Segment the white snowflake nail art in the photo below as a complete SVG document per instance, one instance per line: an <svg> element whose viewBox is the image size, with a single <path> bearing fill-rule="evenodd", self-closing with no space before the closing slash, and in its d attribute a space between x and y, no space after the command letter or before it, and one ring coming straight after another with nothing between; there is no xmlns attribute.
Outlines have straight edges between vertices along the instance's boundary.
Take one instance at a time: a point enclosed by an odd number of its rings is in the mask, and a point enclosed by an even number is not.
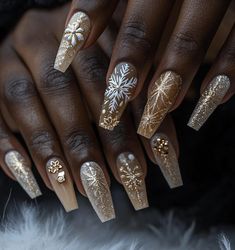
<svg viewBox="0 0 235 250"><path fill-rule="evenodd" d="M114 71L110 77L109 80L108 86L106 90L100 120L100 126L104 128L112 131L114 127L118 125L121 116L125 109L127 104L132 97L136 87L137 83L137 74L135 68L131 64L127 63L120 63L115 67Z"/></svg>
<svg viewBox="0 0 235 250"><path fill-rule="evenodd" d="M56 58L54 68L64 73L72 62L73 59L79 50L80 49L81 49L85 42L90 32L90 20L88 16L84 13L82 12L76 12L71 18L64 32L62 40Z"/></svg>

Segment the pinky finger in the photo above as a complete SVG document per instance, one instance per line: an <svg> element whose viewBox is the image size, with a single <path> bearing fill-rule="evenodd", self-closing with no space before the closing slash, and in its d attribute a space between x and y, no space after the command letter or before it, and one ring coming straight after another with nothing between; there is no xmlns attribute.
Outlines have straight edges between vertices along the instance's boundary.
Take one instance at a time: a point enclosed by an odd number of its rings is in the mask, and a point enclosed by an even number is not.
<svg viewBox="0 0 235 250"><path fill-rule="evenodd" d="M218 106L222 103L228 100L235 92L235 37L235 24L227 40L222 48L213 65L206 77L202 85L201 90L201 96L194 110L188 123L188 126L198 131L204 124Z"/></svg>
<svg viewBox="0 0 235 250"><path fill-rule="evenodd" d="M41 195L41 191L32 172L31 167L31 162L26 152L11 132L3 120L3 119L0 115L0 165L6 174L11 178L18 181L18 182L26 192L32 199L37 197Z"/></svg>

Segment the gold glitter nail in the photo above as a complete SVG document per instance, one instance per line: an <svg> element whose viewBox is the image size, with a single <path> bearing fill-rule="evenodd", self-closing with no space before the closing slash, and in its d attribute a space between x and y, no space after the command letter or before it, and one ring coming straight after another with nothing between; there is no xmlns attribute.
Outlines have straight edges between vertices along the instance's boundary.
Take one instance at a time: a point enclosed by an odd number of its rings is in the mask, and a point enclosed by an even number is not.
<svg viewBox="0 0 235 250"><path fill-rule="evenodd" d="M159 127L167 114L175 102L181 88L182 81L179 75L171 71L167 71L161 75L159 79L155 82L149 94L148 100L143 113L140 124L139 123L138 133L143 136L150 139Z"/></svg>
<svg viewBox="0 0 235 250"><path fill-rule="evenodd" d="M90 20L88 16L84 13L82 12L76 12L71 18L64 32L62 40L56 57L54 68L64 73L72 62L74 58L77 53L82 47L86 41L90 32Z"/></svg>
<svg viewBox="0 0 235 250"><path fill-rule="evenodd" d="M160 134L156 134L152 137L151 141L151 145L153 153L157 163L159 166L162 172L170 187L173 188L178 187L183 185L182 179L180 171L177 157L174 149L172 145L166 135Z"/></svg>
<svg viewBox="0 0 235 250"><path fill-rule="evenodd" d="M42 194L33 174L30 167L27 163L23 156L17 151L13 150L14 151L9 151L5 156L5 162L8 167L19 183L32 199L37 197L41 195Z"/></svg>
<svg viewBox="0 0 235 250"><path fill-rule="evenodd" d="M119 63L115 68L113 72L110 77L107 88L105 92L104 99L101 112L99 125L104 128L109 130L113 130L119 123L121 117L128 103L132 97L135 91L137 83L137 74L136 70L132 64L126 63Z"/></svg>
<svg viewBox="0 0 235 250"><path fill-rule="evenodd" d="M148 202L146 190L144 174L139 162L138 161L135 156L131 153L126 152L119 155L117 159L117 165L120 178L123 185L135 209L138 210L143 209L148 207Z"/></svg>
<svg viewBox="0 0 235 250"><path fill-rule="evenodd" d="M111 195L109 187L103 172L101 168L97 163L93 162L85 162L81 167L80 174L83 186L90 201L93 207L101 221L104 222L115 218L115 214Z"/></svg>
<svg viewBox="0 0 235 250"><path fill-rule="evenodd" d="M188 123L189 124L187 125L196 130L199 130L203 125L218 106L222 101L224 97L228 91L230 86L230 82L229 78L225 75L220 75L216 77L215 77L207 87L200 98L196 107L194 110Z"/></svg>

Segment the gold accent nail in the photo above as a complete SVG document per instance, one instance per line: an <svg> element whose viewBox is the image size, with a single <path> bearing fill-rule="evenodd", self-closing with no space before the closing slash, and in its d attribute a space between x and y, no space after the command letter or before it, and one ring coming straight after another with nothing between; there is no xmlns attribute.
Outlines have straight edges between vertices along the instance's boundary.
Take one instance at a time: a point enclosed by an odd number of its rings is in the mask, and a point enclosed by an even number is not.
<svg viewBox="0 0 235 250"><path fill-rule="evenodd" d="M135 91L137 83L137 73L135 67L129 63L119 63L115 68L109 79L107 88L105 92L100 119L99 125L104 128L109 130L113 130L119 123L119 121L128 103L132 97Z"/></svg>
<svg viewBox="0 0 235 250"><path fill-rule="evenodd" d="M13 150L6 153L5 158L5 162L8 167L19 183L22 187L32 199L37 197L41 195L42 194L33 174L30 167L27 163L23 156L17 151Z"/></svg>
<svg viewBox="0 0 235 250"><path fill-rule="evenodd" d="M135 209L138 210L143 209L149 207L148 202L146 190L144 174L139 162L133 154L128 152L125 152L120 154L117 159L117 165L120 178L123 185Z"/></svg>
<svg viewBox="0 0 235 250"><path fill-rule="evenodd" d="M84 13L82 12L76 12L71 18L64 32L62 40L57 54L54 66L54 68L62 72L65 72L73 60L78 51L81 49L89 35L91 26L89 17Z"/></svg>
<svg viewBox="0 0 235 250"><path fill-rule="evenodd" d="M101 168L97 163L93 162L85 162L81 167L80 174L83 186L90 201L95 211L102 222L106 222L107 221L115 218L115 214L114 210L113 203L109 187L103 172Z"/></svg>
<svg viewBox="0 0 235 250"><path fill-rule="evenodd" d="M230 82L229 78L225 75L219 75L213 79L202 94L194 110L188 123L188 126L198 131L203 125L218 106L222 101L228 91L230 87Z"/></svg>
<svg viewBox="0 0 235 250"><path fill-rule="evenodd" d="M173 188L178 187L183 185L182 179L180 171L177 157L174 149L167 136L163 134L156 134L152 137L151 141L151 145L152 149L155 159L161 170L166 180L171 188Z"/></svg>
<svg viewBox="0 0 235 250"><path fill-rule="evenodd" d="M74 189L72 180L68 171L64 163L60 158L54 157L49 160L46 165L48 176L52 186L57 196L63 205L66 211L68 212L74 210L78 208L77 200Z"/></svg>
<svg viewBox="0 0 235 250"><path fill-rule="evenodd" d="M181 88L182 82L181 77L177 74L171 71L168 71L160 75L162 76L155 82L148 96L148 100L144 110L138 130L138 134L150 139L159 127L166 115L169 111L175 102Z"/></svg>

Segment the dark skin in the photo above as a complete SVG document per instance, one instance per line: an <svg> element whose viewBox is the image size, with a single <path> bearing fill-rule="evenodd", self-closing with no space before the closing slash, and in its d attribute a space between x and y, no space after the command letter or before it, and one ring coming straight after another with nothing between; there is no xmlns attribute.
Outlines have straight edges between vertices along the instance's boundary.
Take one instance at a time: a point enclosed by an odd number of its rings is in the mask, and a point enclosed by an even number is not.
<svg viewBox="0 0 235 250"><path fill-rule="evenodd" d="M106 79L108 79L118 62L126 61L134 65L138 73L138 86L132 98L133 99L140 93L148 76L156 51L158 56L158 66L149 84L149 90L151 88L162 73L168 70L172 70L181 76L183 84L180 92L171 110L175 109L180 105L186 94L197 72L205 57L206 53L219 26L228 8L231 13L234 13L234 6L234 1L227 0L223 1L213 0L206 1L202 0L167 1L157 0L131 0L118 2L125 2L124 16L121 22L121 26L114 47ZM90 17L92 25L90 34L84 46L86 48L93 44L106 26L112 13L117 5L117 1L104 0L98 1L73 0L68 16L67 22L74 13L78 11L83 11ZM201 92L203 92L206 87L215 76L225 74L230 78L231 84L230 88L223 100L223 102L228 100L234 93L235 71L234 48L235 37L234 14L233 15L231 22L230 32L226 41L217 56L210 70L202 83ZM160 47L161 51L157 50L159 43L163 38L166 46ZM169 16L174 18L167 22ZM163 34L168 33L167 39Z"/></svg>
<svg viewBox="0 0 235 250"><path fill-rule="evenodd" d="M0 51L0 88L1 112L3 116L0 117L0 165L8 176L14 179L4 162L5 153L13 149L18 151L30 162L26 149L20 144L13 134L13 124L23 137L33 161L47 187L52 189L51 185L46 173L45 166L47 159L58 155L65 162L79 191L85 194L80 178L80 166L86 161L97 161L103 169L108 180L109 176L105 162L105 158L116 179L120 181L117 171L116 158L121 152L131 152L137 156L146 175L147 169L143 150L141 144L142 142L149 157L153 159L149 141L138 137L135 132L139 117L143 109L143 98L136 99L132 114L129 109L124 115L120 124L114 131L107 131L97 126L105 87L105 79L108 67L110 53L114 39L109 38L116 36L114 31L107 35L106 31L100 42L89 48L80 52L76 57L71 68L64 74L54 70L53 65L55 57L59 44L59 40L63 31L68 5L52 11L29 11L21 20L14 30L1 46ZM169 116L164 122L160 130L170 138L177 149L178 147L175 130L172 120ZM93 123L97 127L98 135L93 128ZM108 44L104 50L104 43Z"/></svg>

